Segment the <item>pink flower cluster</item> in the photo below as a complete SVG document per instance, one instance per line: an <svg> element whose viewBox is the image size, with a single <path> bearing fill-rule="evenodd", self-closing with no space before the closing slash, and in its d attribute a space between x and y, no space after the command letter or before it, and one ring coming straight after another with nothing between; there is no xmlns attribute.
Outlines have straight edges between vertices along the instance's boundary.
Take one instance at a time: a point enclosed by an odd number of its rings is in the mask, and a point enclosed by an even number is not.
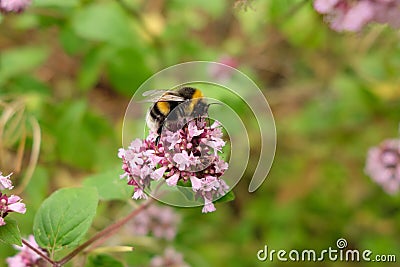
<svg viewBox="0 0 400 267"><path fill-rule="evenodd" d="M133 229L136 234L141 235L146 235L152 233L155 237L159 238L163 238L167 240L173 240L176 234L177 226L181 218L176 214L172 208L168 207L164 207L155 205L151 205L143 211L136 216L133 221Z"/></svg>
<svg viewBox="0 0 400 267"><path fill-rule="evenodd" d="M31 2L31 0L0 0L0 11L7 12L20 12L24 10Z"/></svg>
<svg viewBox="0 0 400 267"><path fill-rule="evenodd" d="M13 195L8 196L5 194L0 192L0 227L6 224L5 220L3 219L11 212L15 212L25 214L26 210L25 204L21 202L22 200L19 196ZM12 183L10 179L11 174L4 176L3 177L2 172L0 172L0 190L10 189L14 188L13 187Z"/></svg>
<svg viewBox="0 0 400 267"><path fill-rule="evenodd" d="M197 198L201 198L204 202L203 213L211 212L215 211L215 207L211 201L226 194L229 190L228 185L220 178L228 168L228 165L218 154L226 143L222 139L222 131L219 123L215 122L209 127L205 119L194 119L187 124L180 130L173 132L167 130L160 137L159 143L157 142L158 136L152 132L145 140L135 139L127 149L120 149L118 155L123 161L123 169L125 172L120 178L126 177L129 185L133 185L135 188L133 199L147 198L144 189L149 187L152 181L157 181L163 178L168 186L177 186L178 182L189 183Z"/></svg>
<svg viewBox="0 0 400 267"><path fill-rule="evenodd" d="M185 262L184 261L182 254L176 251L173 248L170 247L166 248L163 255L156 256L152 259L150 263L150 267L161 267L170 266L189 267L189 265Z"/></svg>
<svg viewBox="0 0 400 267"><path fill-rule="evenodd" d="M395 28L400 27L400 0L314 0L314 6L315 10L322 14L325 14L327 20L330 24L331 28L337 31L348 31L355 32L360 31L363 27L372 22L388 24Z"/></svg>
<svg viewBox="0 0 400 267"><path fill-rule="evenodd" d="M368 152L365 171L375 182L381 185L386 192L390 194L394 194L398 192L400 188L400 139L390 139L382 142L379 146L371 148Z"/></svg>
<svg viewBox="0 0 400 267"><path fill-rule="evenodd" d="M7 262L9 266L10 267L21 267L38 266L42 266L38 264L41 258L41 257L28 247L24 245L21 246L23 247L15 246L13 247L18 250L19 250L19 253L12 257L7 258ZM36 242L32 234L31 236L30 234L28 242L34 247L38 249L41 249Z"/></svg>

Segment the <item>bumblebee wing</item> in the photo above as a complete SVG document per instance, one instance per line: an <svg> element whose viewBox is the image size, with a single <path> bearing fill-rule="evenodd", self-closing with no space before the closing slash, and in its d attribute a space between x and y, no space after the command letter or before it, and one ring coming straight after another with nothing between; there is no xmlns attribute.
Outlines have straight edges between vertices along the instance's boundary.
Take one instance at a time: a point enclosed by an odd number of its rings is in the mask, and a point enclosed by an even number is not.
<svg viewBox="0 0 400 267"><path fill-rule="evenodd" d="M161 96L157 101L166 101L164 102L171 101L175 101L179 102L181 101L185 101L185 99L183 97L172 94L165 94Z"/></svg>
<svg viewBox="0 0 400 267"><path fill-rule="evenodd" d="M147 98L139 102L150 102L167 101L184 101L185 99L175 94L175 92L170 90L151 90L147 91L142 94L143 96L147 97Z"/></svg>
<svg viewBox="0 0 400 267"><path fill-rule="evenodd" d="M138 102L153 102L153 103L158 101L166 92L170 92L168 90L158 89L159 90L155 89L157 90L150 90L146 91L141 95L145 97L145 99Z"/></svg>
<svg viewBox="0 0 400 267"><path fill-rule="evenodd" d="M146 91L141 95L146 97L149 96L158 95L160 96L165 93L168 92L169 92L169 90L161 89L157 89L153 90L150 90Z"/></svg>

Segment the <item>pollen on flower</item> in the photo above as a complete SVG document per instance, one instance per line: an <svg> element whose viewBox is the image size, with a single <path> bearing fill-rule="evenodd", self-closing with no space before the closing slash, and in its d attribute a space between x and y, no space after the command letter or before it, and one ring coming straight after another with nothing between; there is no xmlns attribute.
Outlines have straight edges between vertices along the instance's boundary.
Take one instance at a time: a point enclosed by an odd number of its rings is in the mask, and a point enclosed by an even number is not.
<svg viewBox="0 0 400 267"><path fill-rule="evenodd" d="M229 187L222 178L229 165L219 155L226 143L222 139L222 132L219 123L215 123L210 127L204 118L193 119L181 129L175 132L167 131L160 136L159 142L156 142L155 134L151 133L145 140L135 139L127 149L120 149L118 155L123 160L122 169L125 171L121 178L126 178L129 185L135 186L133 198L135 199L146 198L145 189L150 187L152 181L157 181L164 178L167 185L172 187L177 185L179 181L186 183L190 183L196 198L202 200L205 204L203 212L211 212L215 210L212 200L223 196L229 191Z"/></svg>

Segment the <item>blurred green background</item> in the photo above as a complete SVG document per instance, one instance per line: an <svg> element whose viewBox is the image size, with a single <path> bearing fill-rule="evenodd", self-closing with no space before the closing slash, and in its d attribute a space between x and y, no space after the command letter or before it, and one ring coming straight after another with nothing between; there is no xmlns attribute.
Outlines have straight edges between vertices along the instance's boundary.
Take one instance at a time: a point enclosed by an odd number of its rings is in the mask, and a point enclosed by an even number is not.
<svg viewBox="0 0 400 267"><path fill-rule="evenodd" d="M0 14L0 102L2 126L8 125L0 143L0 170L7 174L12 171L27 206L27 215L11 215L18 220L23 236L31 234L33 217L41 202L57 188L79 186L84 178L94 174L112 173L117 180L121 163L116 154L121 143L122 122L125 110L133 93L150 76L166 67L183 62L197 60L220 61L225 58L255 81L268 100L274 115L277 129L277 150L273 166L264 184L253 194L247 192L251 172L247 173L235 189L236 198L233 202L218 204L216 213L203 215L200 208L175 209L183 217L173 246L184 255L185 261L192 266L284 266L284 262L259 262L255 254L266 245L272 249L314 249L318 251L336 246L336 239L344 237L350 249L369 249L375 254L396 254L400 261L400 197L388 195L364 173L365 159L369 147L379 144L383 139L397 137L400 111L400 33L383 25L371 25L359 34L334 33L312 7L312 1L267 0L239 1L192 0L117 1L109 0L36 0L23 14ZM146 266L153 255L162 253L163 242L153 246L146 243L137 245L134 237L120 234L109 243L135 245L135 251L130 253L110 253L130 266ZM92 234L128 212L132 207L124 201L100 202ZM355 266L359 263L326 262L298 263L302 266ZM5 263L3 259L15 253L11 247L1 244L0 267ZM397 266L393 264L374 263L378 266ZM372 262L361 266L375 266Z"/></svg>

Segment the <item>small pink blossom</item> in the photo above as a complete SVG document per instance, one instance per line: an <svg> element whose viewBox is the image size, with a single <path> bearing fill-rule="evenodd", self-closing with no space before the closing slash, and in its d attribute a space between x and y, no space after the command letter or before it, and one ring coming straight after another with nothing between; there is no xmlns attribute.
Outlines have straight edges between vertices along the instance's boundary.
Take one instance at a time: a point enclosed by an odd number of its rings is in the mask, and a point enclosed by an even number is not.
<svg viewBox="0 0 400 267"><path fill-rule="evenodd" d="M147 196L141 188L136 187L135 190L135 191L132 198L135 199L145 199L149 198Z"/></svg>
<svg viewBox="0 0 400 267"><path fill-rule="evenodd" d="M167 168L165 165L164 167L162 167L154 171L151 175L152 179L157 180L161 179L164 175L165 172Z"/></svg>
<svg viewBox="0 0 400 267"><path fill-rule="evenodd" d="M23 10L29 5L31 4L31 0L1 0L0 3L0 11L2 10L6 12L19 12Z"/></svg>
<svg viewBox="0 0 400 267"><path fill-rule="evenodd" d="M24 203L20 202L23 200L18 196L12 195L8 198L8 206L9 212L12 211L23 214L26 212L26 208Z"/></svg>
<svg viewBox="0 0 400 267"><path fill-rule="evenodd" d="M198 127L196 126L194 121L191 121L188 125L188 131L189 135L188 135L190 139L196 136L198 136L204 132L204 129L198 129Z"/></svg>
<svg viewBox="0 0 400 267"><path fill-rule="evenodd" d="M325 15L325 18L333 29L340 32L345 31L356 32L361 30L367 25L372 22L387 23L393 27L400 27L400 0L314 0L314 9L318 12Z"/></svg>
<svg viewBox="0 0 400 267"><path fill-rule="evenodd" d="M178 145L182 141L179 131L175 132L176 133L167 131L166 141L170 144L169 146L169 150L173 149L177 143Z"/></svg>
<svg viewBox="0 0 400 267"><path fill-rule="evenodd" d="M177 252L172 248L167 248L164 253L163 255L156 256L152 259L150 263L150 267L165 267L169 266L184 267L189 267L189 265L188 264L184 262L182 254Z"/></svg>
<svg viewBox="0 0 400 267"><path fill-rule="evenodd" d="M18 196L12 194L9 198L6 194L0 193L0 218L3 218L0 222L0 226L5 224L4 218L11 212L15 212L23 214L26 212L26 208L24 203L20 202L23 200Z"/></svg>
<svg viewBox="0 0 400 267"><path fill-rule="evenodd" d="M335 5L341 0L317 0L314 2L314 6L315 10L316 10L321 13L328 13L331 9L335 7Z"/></svg>
<svg viewBox="0 0 400 267"><path fill-rule="evenodd" d="M169 178L167 179L166 180L167 185L172 186L178 185L177 184L178 180L180 176L179 176L178 172L177 174L175 174Z"/></svg>
<svg viewBox="0 0 400 267"><path fill-rule="evenodd" d="M167 240L171 240L175 237L176 233L177 226L180 221L180 217L176 214L172 208L165 206L151 205L136 216L133 221L128 227L133 230L135 234L142 235L152 234L158 238L162 238Z"/></svg>
<svg viewBox="0 0 400 267"><path fill-rule="evenodd" d="M205 200L205 204L202 210L203 214L204 213L214 212L216 210L214 204L210 201L207 199Z"/></svg>
<svg viewBox="0 0 400 267"><path fill-rule="evenodd" d="M11 189L13 188L12 181L11 183L10 177L12 174L11 172L9 175L5 176L2 175L2 172L0 172L0 190Z"/></svg>
<svg viewBox="0 0 400 267"><path fill-rule="evenodd" d="M366 174L370 176L372 180L381 185L386 192L390 194L396 194L400 189L400 139L389 139L382 142L379 146L373 147L368 151L365 170Z"/></svg>
<svg viewBox="0 0 400 267"><path fill-rule="evenodd" d="M202 180L197 178L198 177L192 176L191 175L190 179L192 186L192 187L194 191L197 191L201 188L202 184Z"/></svg>
<svg viewBox="0 0 400 267"><path fill-rule="evenodd" d="M39 266L38 263L40 261L41 257L29 248L23 244L22 247L18 246L14 246L15 249L19 250L19 253L12 257L7 258L7 263L9 267L22 267ZM34 247L40 250L45 254L47 253L39 247L34 238L31 234L28 239L29 244Z"/></svg>

